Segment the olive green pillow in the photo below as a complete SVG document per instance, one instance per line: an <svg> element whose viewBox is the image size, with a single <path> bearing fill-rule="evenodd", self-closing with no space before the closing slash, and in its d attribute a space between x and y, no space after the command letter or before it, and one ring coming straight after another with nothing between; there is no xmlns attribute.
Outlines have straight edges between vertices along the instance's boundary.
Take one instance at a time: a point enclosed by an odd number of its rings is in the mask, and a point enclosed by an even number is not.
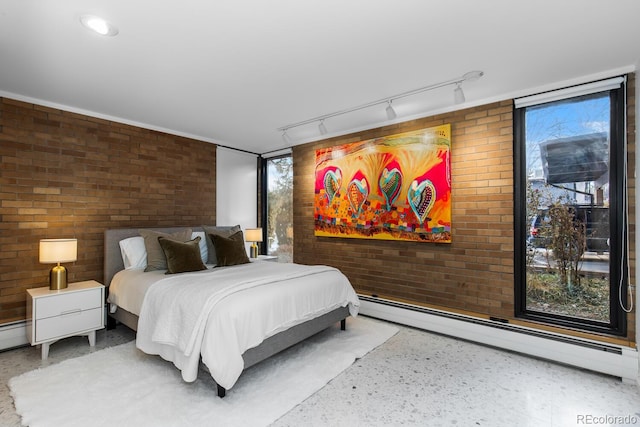
<svg viewBox="0 0 640 427"><path fill-rule="evenodd" d="M207 263L213 265L217 264L217 260L216 251L212 241L211 236L213 234L229 238L228 237L237 232L242 230L241 229L240 225L230 226L217 226L203 225L202 228L204 229L205 233L208 252L208 259Z"/></svg>
<svg viewBox="0 0 640 427"><path fill-rule="evenodd" d="M199 245L201 238L199 236L192 240L187 242L180 242L161 236L157 238L166 258L167 266L167 272L164 274L171 274L205 270L206 268L202 261Z"/></svg>
<svg viewBox="0 0 640 427"><path fill-rule="evenodd" d="M158 241L158 237L164 237L181 242L185 242L191 240L192 231L190 227L189 228L172 233L167 233L143 229L139 230L139 233L144 239L145 248L147 253L147 265L144 271L146 272L156 270L167 270L167 265L166 258Z"/></svg>
<svg viewBox="0 0 640 427"><path fill-rule="evenodd" d="M250 263L245 247L244 237L242 231L238 231L228 237L215 234L209 234L214 246L217 259L217 266L229 266L241 264Z"/></svg>

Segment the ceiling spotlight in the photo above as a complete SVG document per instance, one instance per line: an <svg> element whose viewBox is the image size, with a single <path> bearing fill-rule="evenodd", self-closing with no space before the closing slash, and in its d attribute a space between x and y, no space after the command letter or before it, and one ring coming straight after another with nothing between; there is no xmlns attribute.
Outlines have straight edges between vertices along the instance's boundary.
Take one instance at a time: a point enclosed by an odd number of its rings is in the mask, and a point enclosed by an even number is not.
<svg viewBox="0 0 640 427"><path fill-rule="evenodd" d="M388 120L392 120L396 118L397 116L397 115L394 109L391 104L392 100L388 100L388 105L386 108L386 112Z"/></svg>
<svg viewBox="0 0 640 427"><path fill-rule="evenodd" d="M460 104L465 102L465 96L459 82L457 84L456 82L456 87L454 90L454 100L455 104Z"/></svg>
<svg viewBox="0 0 640 427"><path fill-rule="evenodd" d="M118 29L114 26L102 18L96 16L90 15L82 15L80 18L82 25L91 30L101 35L106 36L114 36L118 34Z"/></svg>
<svg viewBox="0 0 640 427"><path fill-rule="evenodd" d="M318 127L321 135L323 135L327 134L327 129L324 123L324 120L321 120Z"/></svg>

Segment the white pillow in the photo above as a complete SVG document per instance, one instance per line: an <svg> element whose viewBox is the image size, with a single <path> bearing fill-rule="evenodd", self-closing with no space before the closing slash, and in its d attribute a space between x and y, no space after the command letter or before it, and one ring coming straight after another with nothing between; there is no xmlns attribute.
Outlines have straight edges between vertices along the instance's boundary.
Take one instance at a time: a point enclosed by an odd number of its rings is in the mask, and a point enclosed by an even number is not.
<svg viewBox="0 0 640 427"><path fill-rule="evenodd" d="M207 240L204 231L195 231L197 232L192 232L192 239L196 238L198 236L202 237L199 243L200 252L203 263L204 264L206 264L208 260L208 255Z"/></svg>
<svg viewBox="0 0 640 427"><path fill-rule="evenodd" d="M147 255L143 236L136 236L119 241L123 262L125 269L145 268L147 264Z"/></svg>

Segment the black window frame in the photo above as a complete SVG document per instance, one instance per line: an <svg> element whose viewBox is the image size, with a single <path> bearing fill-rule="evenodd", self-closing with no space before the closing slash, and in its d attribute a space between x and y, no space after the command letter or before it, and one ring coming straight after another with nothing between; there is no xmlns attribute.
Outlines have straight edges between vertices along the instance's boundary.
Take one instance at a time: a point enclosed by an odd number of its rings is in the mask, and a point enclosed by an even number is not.
<svg viewBox="0 0 640 427"><path fill-rule="evenodd" d="M268 169L269 161L277 159L290 157L293 162L293 155L292 151L287 153L281 154L269 157L260 156L258 159L258 173L259 177L258 182L259 204L258 202L259 210L260 224L262 225L263 237L263 241L259 245L260 253L270 255L268 252L268 240L267 238L268 230Z"/></svg>
<svg viewBox="0 0 640 427"><path fill-rule="evenodd" d="M513 115L514 131L514 244L514 269L515 277L514 302L516 318L575 330L620 336L627 336L627 314L620 306L619 301L627 304L628 275L621 273L628 271L627 247L629 242L623 232L626 228L626 199L625 158L627 149L626 132L626 80L616 89L605 89L599 93L609 92L611 110L610 125L610 163L609 167L610 197L610 253L609 271L610 275L610 318L608 323L530 310L526 306L526 268L525 264L526 236L529 224L526 224L526 185L527 181L526 166L526 131L525 116L527 107L518 108L514 105Z"/></svg>
<svg viewBox="0 0 640 427"><path fill-rule="evenodd" d="M260 254L267 254L267 217L268 219L267 210L268 180L267 172L268 166L268 159L260 155L257 160L258 178L258 211L259 223L262 228L262 242L258 243Z"/></svg>

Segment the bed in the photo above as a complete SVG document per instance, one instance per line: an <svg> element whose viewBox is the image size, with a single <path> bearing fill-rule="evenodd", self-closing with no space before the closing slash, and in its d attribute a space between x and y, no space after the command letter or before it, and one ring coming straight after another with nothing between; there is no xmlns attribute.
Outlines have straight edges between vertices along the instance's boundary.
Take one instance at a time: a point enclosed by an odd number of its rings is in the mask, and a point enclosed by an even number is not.
<svg viewBox="0 0 640 427"><path fill-rule="evenodd" d="M120 242L139 241L141 233L176 233L184 231L186 227L147 228L105 230L104 241L104 282L107 286L108 324L113 328L118 321L137 332L136 344L143 352L159 355L180 368L184 381L193 381L197 378L198 366L203 365L217 383L217 395L222 398L235 383L243 370L339 322L344 331L347 317L357 315L359 304L358 298L346 277L335 268L324 266L306 266L254 260L240 265L217 267L206 264L207 269L174 274L165 274L165 270L144 271L141 263L132 266L129 258L123 259L124 251ZM202 241L211 228L190 227L191 237L201 237L190 242L191 246L198 245L205 261L208 246L211 253L211 239L205 247ZM234 227L215 227L223 231L232 231ZM210 289L219 285L220 289L209 295Z"/></svg>

